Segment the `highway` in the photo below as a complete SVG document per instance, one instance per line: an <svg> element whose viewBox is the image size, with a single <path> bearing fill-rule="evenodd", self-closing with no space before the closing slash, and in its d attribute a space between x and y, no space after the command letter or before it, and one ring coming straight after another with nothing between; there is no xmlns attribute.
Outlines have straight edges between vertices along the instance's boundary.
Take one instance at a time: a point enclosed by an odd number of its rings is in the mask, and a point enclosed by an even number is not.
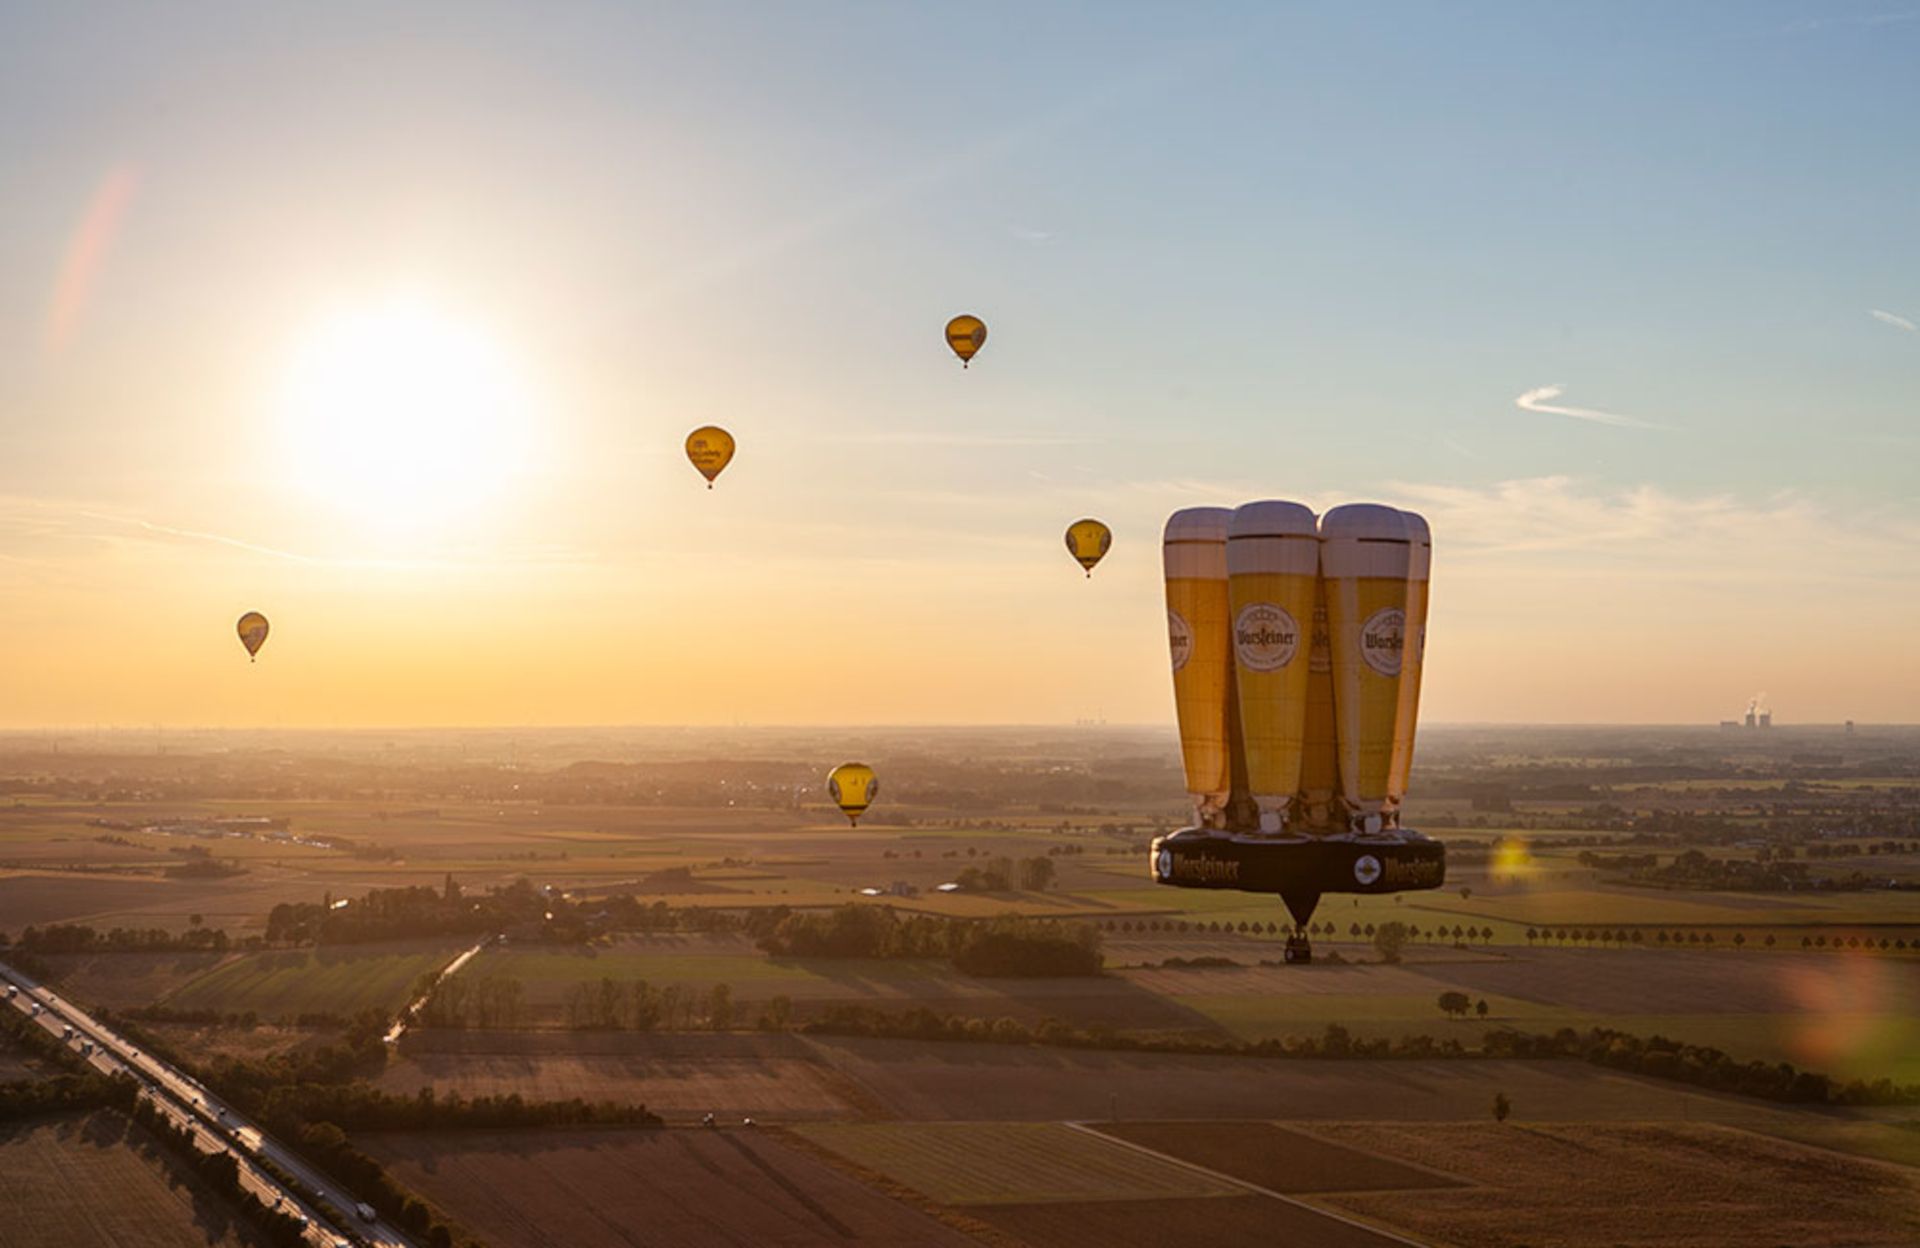
<svg viewBox="0 0 1920 1248"><path fill-rule="evenodd" d="M142 1086L144 1094L177 1125L191 1129L198 1147L207 1153L230 1151L237 1158L242 1185L266 1203L307 1220L306 1241L320 1248L362 1243L384 1248L413 1248L411 1241L382 1220L365 1221L356 1214L357 1197L233 1111L185 1074L135 1046L47 988L10 967L0 963L0 994L10 985L14 991L5 1004L31 1017L34 1004L42 1007L34 1021L80 1056L83 1042L91 1041L97 1048L84 1060L102 1074L129 1071ZM306 1197L283 1185L253 1161L255 1157L269 1161L305 1187ZM313 1206L316 1199L332 1206L350 1226L330 1225ZM67 1027L75 1029L70 1039L62 1037Z"/></svg>

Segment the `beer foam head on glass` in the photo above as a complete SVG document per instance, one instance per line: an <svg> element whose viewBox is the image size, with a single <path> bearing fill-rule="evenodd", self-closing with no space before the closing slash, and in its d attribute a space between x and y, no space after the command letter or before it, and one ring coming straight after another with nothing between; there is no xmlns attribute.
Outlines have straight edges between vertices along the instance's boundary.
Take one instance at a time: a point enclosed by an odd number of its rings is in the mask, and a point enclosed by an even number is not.
<svg viewBox="0 0 1920 1248"><path fill-rule="evenodd" d="M1309 656L1320 556L1316 518L1309 508L1293 502L1261 501L1243 505L1233 513L1226 548L1233 658L1248 788L1259 811L1260 831L1271 834L1286 830L1293 798L1301 786L1308 694Z"/></svg>
<svg viewBox="0 0 1920 1248"><path fill-rule="evenodd" d="M1431 533L1425 518L1413 512L1402 512L1408 526L1409 546L1408 593L1400 691L1393 752L1388 779L1388 811L1396 821L1408 788L1413 758L1425 648L1431 566Z"/></svg>
<svg viewBox="0 0 1920 1248"><path fill-rule="evenodd" d="M1222 828L1232 783L1229 691L1232 678L1226 545L1232 511L1221 507L1201 507L1179 510L1169 518L1164 532L1163 552L1170 649L1177 714L1187 786L1201 827Z"/></svg>
<svg viewBox="0 0 1920 1248"><path fill-rule="evenodd" d="M1320 521L1321 565L1325 585L1333 676L1336 742L1340 780L1351 831L1374 832L1392 822L1391 779L1399 722L1411 559L1408 523L1404 514L1391 507L1353 503L1330 510Z"/></svg>

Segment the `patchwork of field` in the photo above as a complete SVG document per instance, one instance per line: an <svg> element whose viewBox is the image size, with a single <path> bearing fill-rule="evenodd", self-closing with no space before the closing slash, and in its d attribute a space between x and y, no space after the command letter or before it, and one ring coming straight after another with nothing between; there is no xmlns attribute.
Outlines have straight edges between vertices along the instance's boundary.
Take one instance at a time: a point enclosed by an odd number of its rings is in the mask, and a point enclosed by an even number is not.
<svg viewBox="0 0 1920 1248"><path fill-rule="evenodd" d="M1573 1248L1602 1242L1675 1248L1736 1243L1910 1245L1920 1240L1920 1173L1848 1158L1726 1128L1698 1123L1503 1125L1322 1124L1313 1129L1326 1139L1456 1173L1472 1186L1411 1192L1343 1193L1322 1200L1464 1248Z"/></svg>
<svg viewBox="0 0 1920 1248"><path fill-rule="evenodd" d="M88 1116L44 1119L0 1125L0 1244L8 1248L255 1248L260 1242L222 1199L170 1169L141 1130L117 1114L102 1112Z"/></svg>
<svg viewBox="0 0 1920 1248"><path fill-rule="evenodd" d="M461 949L458 940L387 945L372 944L255 953L234 958L184 984L163 1001L168 1007L182 1010L209 1009L224 1012L254 1011L267 1018L311 1012L348 1014L369 1006L394 1011L407 1002L409 989L422 974L440 969Z"/></svg>
<svg viewBox="0 0 1920 1248"><path fill-rule="evenodd" d="M517 1094L530 1099L582 1099L642 1104L671 1120L693 1120L709 1111L727 1120L751 1115L789 1121L854 1115L866 1107L863 1092L822 1061L798 1038L784 1035L655 1035L612 1033L539 1033L422 1031L411 1034L377 1081L386 1090L410 1095L424 1086L468 1096Z"/></svg>
<svg viewBox="0 0 1920 1248"><path fill-rule="evenodd" d="M975 1242L910 1206L894 1200L766 1132L689 1128L559 1132L541 1131L365 1136L360 1142L381 1158L399 1181L422 1193L463 1225L481 1229L492 1248L667 1246L834 1245L850 1240L892 1244L963 1245Z"/></svg>

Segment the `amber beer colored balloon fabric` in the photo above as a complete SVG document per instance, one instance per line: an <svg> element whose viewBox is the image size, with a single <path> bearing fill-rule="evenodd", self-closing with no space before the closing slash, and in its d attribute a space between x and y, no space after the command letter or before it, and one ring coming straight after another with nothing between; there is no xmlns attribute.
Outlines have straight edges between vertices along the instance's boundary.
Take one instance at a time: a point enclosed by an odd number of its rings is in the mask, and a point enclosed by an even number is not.
<svg viewBox="0 0 1920 1248"><path fill-rule="evenodd" d="M1297 830L1311 836L1344 829L1344 822L1336 817L1336 797L1340 792L1331 646L1327 617L1325 576L1317 578L1310 636L1301 778L1297 811L1303 823Z"/></svg>
<svg viewBox="0 0 1920 1248"><path fill-rule="evenodd" d="M1393 750L1388 782L1388 809L1396 817L1408 790L1413 758L1425 648L1431 566L1431 534L1426 520L1414 512L1403 512L1409 532L1409 572L1402 673Z"/></svg>
<svg viewBox="0 0 1920 1248"><path fill-rule="evenodd" d="M1068 550L1090 576L1092 570L1106 554L1110 547L1112 538L1110 528L1100 521L1089 518L1076 521L1067 528L1065 538Z"/></svg>
<svg viewBox="0 0 1920 1248"><path fill-rule="evenodd" d="M863 763L849 762L836 767L828 774L827 785L830 796L853 825L857 826L858 817L866 811L879 792L878 779L872 768Z"/></svg>
<svg viewBox="0 0 1920 1248"><path fill-rule="evenodd" d="M1305 738L1312 616L1318 588L1320 544L1314 512L1293 502L1264 501L1246 504L1234 511L1226 545L1234 667L1248 787L1258 809L1261 831L1274 834L1286 828L1293 800L1301 785Z"/></svg>
<svg viewBox="0 0 1920 1248"><path fill-rule="evenodd" d="M1188 790L1201 826L1222 828L1231 787L1232 766L1229 691L1233 676L1230 638L1226 542L1232 512L1224 507L1200 507L1177 511L1167 521L1163 543L1166 600L1177 717Z"/></svg>
<svg viewBox="0 0 1920 1248"><path fill-rule="evenodd" d="M1326 586L1335 702L1338 767L1352 827L1358 831L1376 831L1386 822L1404 665L1410 547L1406 517L1391 507L1354 503L1331 510L1320 520L1321 564Z"/></svg>
<svg viewBox="0 0 1920 1248"><path fill-rule="evenodd" d="M731 434L719 427L707 426L695 430L687 436L685 446L687 457L693 465L707 480L709 490L713 487L714 480L729 464L735 453L735 441Z"/></svg>
<svg viewBox="0 0 1920 1248"><path fill-rule="evenodd" d="M984 345L987 338L987 327L979 317L968 314L963 314L950 319L945 330L945 337L948 345L965 367Z"/></svg>
<svg viewBox="0 0 1920 1248"><path fill-rule="evenodd" d="M269 622L264 615L256 611L249 611L239 618L237 625L237 634L250 656L256 656L266 641L269 631Z"/></svg>

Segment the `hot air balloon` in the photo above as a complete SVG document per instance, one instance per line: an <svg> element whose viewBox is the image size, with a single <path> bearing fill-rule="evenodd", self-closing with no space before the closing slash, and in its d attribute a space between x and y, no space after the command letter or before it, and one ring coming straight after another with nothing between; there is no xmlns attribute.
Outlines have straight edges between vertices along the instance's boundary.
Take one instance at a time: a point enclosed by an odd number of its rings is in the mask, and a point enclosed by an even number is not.
<svg viewBox="0 0 1920 1248"><path fill-rule="evenodd" d="M1188 788L1197 808L1194 825L1152 840L1150 867L1157 884L1278 894L1295 921L1284 960L1311 961L1311 946L1304 928L1324 894L1379 894L1439 888L1446 881L1445 845L1400 822L1411 761L1426 621L1431 539L1424 519L1386 507L1348 504L1317 519L1300 504L1266 500L1226 511L1195 507L1174 514L1167 525L1167 592L1176 702Z"/></svg>
<svg viewBox="0 0 1920 1248"><path fill-rule="evenodd" d="M689 433L685 445L686 453L691 463L707 480L709 489L713 489L713 481L728 465L735 452L735 442L730 432L715 426L704 426Z"/></svg>
<svg viewBox="0 0 1920 1248"><path fill-rule="evenodd" d="M256 611L248 611L237 621L237 634L251 657L256 656L266 641L269 630L269 622L264 615Z"/></svg>
<svg viewBox="0 0 1920 1248"><path fill-rule="evenodd" d="M968 314L963 314L955 317L947 323L945 334L948 345L963 363L963 368L985 344L988 332L985 323L978 317Z"/></svg>
<svg viewBox="0 0 1920 1248"><path fill-rule="evenodd" d="M877 777L872 768L863 763L849 762L836 767L829 773L827 784L829 794L853 826L857 826L858 817L865 812L878 794L879 788Z"/></svg>
<svg viewBox="0 0 1920 1248"><path fill-rule="evenodd" d="M1066 530L1065 539L1068 550L1086 571L1089 578L1093 568L1104 556L1110 548L1112 537L1109 527L1098 520L1088 518L1074 521Z"/></svg>

